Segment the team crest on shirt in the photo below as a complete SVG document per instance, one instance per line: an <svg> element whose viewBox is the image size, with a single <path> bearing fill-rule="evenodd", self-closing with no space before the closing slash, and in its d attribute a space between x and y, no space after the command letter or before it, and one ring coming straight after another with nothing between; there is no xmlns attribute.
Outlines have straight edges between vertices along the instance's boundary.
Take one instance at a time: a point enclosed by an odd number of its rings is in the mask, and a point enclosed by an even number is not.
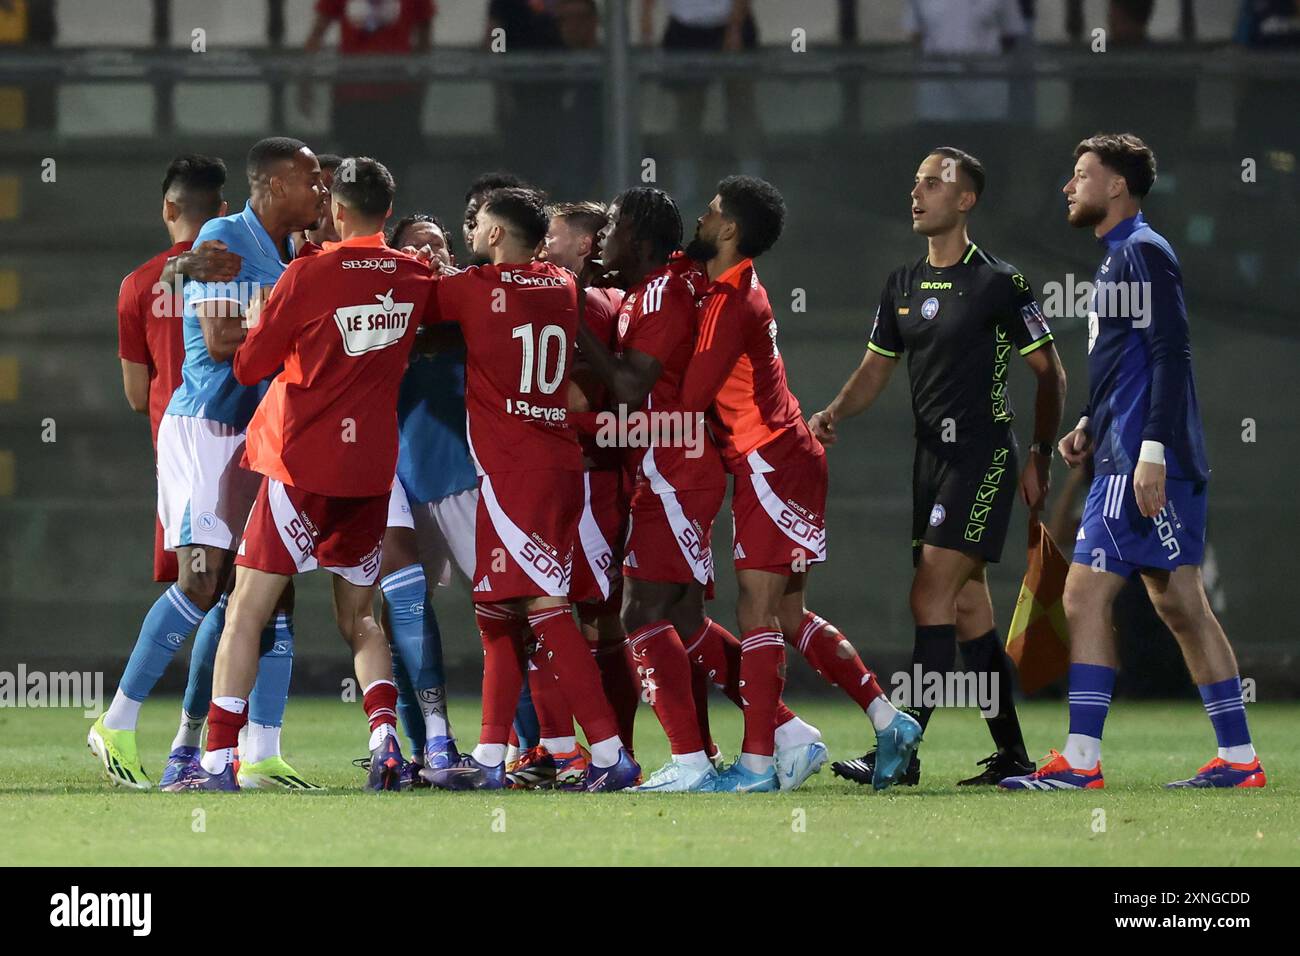
<svg viewBox="0 0 1300 956"><path fill-rule="evenodd" d="M354 357L390 346L401 340L408 326L415 304L408 302L394 302L391 289L385 293L373 296L378 302L342 308L335 311L334 317L342 337L345 353Z"/></svg>
<svg viewBox="0 0 1300 956"><path fill-rule="evenodd" d="M636 294L634 293L626 298L624 306L620 311L618 319L618 339L621 340L626 336L630 323L630 318L631 312L636 300Z"/></svg>
<svg viewBox="0 0 1300 956"><path fill-rule="evenodd" d="M931 296L922 303L921 310L922 317L928 321L933 319L937 314L939 310L939 300L935 297Z"/></svg>

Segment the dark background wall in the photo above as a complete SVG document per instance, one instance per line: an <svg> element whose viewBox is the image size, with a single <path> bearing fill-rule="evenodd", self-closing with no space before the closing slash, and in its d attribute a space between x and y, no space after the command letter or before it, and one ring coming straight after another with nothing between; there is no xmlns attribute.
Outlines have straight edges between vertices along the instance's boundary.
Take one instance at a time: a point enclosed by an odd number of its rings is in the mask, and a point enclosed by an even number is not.
<svg viewBox="0 0 1300 956"><path fill-rule="evenodd" d="M684 75L650 54L641 55L632 89L634 163L625 164L622 182L605 182L608 124L602 114L601 65L492 76L483 54L447 49L439 63L462 76L426 75L420 113L399 134L378 121L372 129L333 130L328 122L329 84L321 80L315 117L297 114L294 87L283 70L205 60L203 75L134 53L118 65L153 64L148 70L117 69L109 52L66 51L61 67L25 73L0 51L0 102L15 89L25 107L0 137L0 666L103 668L114 678L158 589L149 581L154 483L148 428L123 402L117 357L114 306L120 277L168 243L158 218L160 175L171 156L183 149L223 155L233 172L228 197L234 210L247 198L238 171L250 142L272 131L299 135L320 151L363 141L370 153L400 170L398 210L432 210L452 224L460 219L461 193L478 172L507 166L567 199L606 197L639 177L642 159L654 159L656 182L679 199L689 231L720 175L741 169L773 180L785 194L791 212L781 243L759 265L780 321L780 345L803 410L811 413L830 399L860 358L884 276L903 261L925 254L906 213L913 170L929 146L952 142L982 157L990 185L972 222L974 240L1020 267L1041 293L1047 284L1089 280L1098 261L1091 235L1068 229L1060 192L1078 139L1099 129L1133 129L1157 149L1160 184L1146 205L1150 221L1174 243L1184 266L1195 362L1213 472L1209 537L1214 601L1232 641L1262 695L1300 692L1291 611L1297 533L1297 125L1295 59L1210 47L1093 54L1044 44L1032 56L955 68L955 73L926 72L907 52L892 46L814 49L793 69L779 48L732 72L733 94L758 104L748 120L713 80L698 118L679 114L659 74ZM848 425L831 455L830 562L813 575L811 607L835 623L886 673L905 664L912 642L908 603L911 433L904 373L868 415ZM297 688L325 688L346 674L349 663L330 619L327 583L320 575L299 580ZM479 652L467 595L458 585L437 601L455 690L475 690ZM1147 662L1146 692L1186 692L1180 661L1164 635L1125 634L1126 660ZM1016 513L1004 561L990 575L1000 623L1005 626L1023 571L1024 511ZM1086 391L1084 320L1065 316L1052 322L1070 376L1069 421ZM942 123L927 118L945 89L934 82L983 87L999 105ZM719 521L715 543L722 573L714 615L733 624L729 521ZM1018 433L1023 446L1033 405L1028 374L1011 372ZM42 160L53 158L56 182L41 182ZM1242 182L1243 160L1255 160L1255 182ZM791 311L798 289L806 295L806 311ZM1242 441L1246 420L1254 422L1255 442Z"/></svg>

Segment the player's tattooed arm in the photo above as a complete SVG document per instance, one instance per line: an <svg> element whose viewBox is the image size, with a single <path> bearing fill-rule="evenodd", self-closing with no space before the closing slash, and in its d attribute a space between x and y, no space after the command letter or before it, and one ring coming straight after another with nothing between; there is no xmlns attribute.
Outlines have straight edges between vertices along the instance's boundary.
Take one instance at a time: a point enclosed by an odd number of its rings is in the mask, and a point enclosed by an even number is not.
<svg viewBox="0 0 1300 956"><path fill-rule="evenodd" d="M1037 381L1033 442L1020 481L1020 496L1032 513L1039 511L1044 505L1050 485L1050 460L1051 440L1059 431L1066 391L1066 375L1054 345L1050 342L1024 356Z"/></svg>
<svg viewBox="0 0 1300 956"><path fill-rule="evenodd" d="M242 265L242 259L238 254L230 252L224 242L217 240L208 240L167 260L159 281L166 286L172 286L177 274L185 278L206 282L232 282L238 274Z"/></svg>
<svg viewBox="0 0 1300 956"><path fill-rule="evenodd" d="M585 321L579 321L577 345L584 360L607 387L615 404L626 405L629 410L636 410L641 408L662 371L661 363L652 356L633 349L626 349L621 358L614 355L609 348L592 333Z"/></svg>
<svg viewBox="0 0 1300 956"><path fill-rule="evenodd" d="M885 387L898 363L897 359L888 357L873 350L867 350L858 368L853 372L836 397L825 409L814 414L809 420L809 428L823 445L833 444L837 439L835 427L838 421L858 415L870 407Z"/></svg>

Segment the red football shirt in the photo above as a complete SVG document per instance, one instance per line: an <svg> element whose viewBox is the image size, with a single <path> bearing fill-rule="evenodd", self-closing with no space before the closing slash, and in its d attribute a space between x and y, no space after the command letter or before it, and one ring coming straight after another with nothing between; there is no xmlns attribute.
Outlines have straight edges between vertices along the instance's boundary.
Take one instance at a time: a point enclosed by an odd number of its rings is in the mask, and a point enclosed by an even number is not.
<svg viewBox="0 0 1300 956"><path fill-rule="evenodd" d="M412 30L419 24L433 20L437 8L433 0L317 0L316 9L318 15L340 22L339 51L346 54L398 54L412 52Z"/></svg>
<svg viewBox="0 0 1300 956"><path fill-rule="evenodd" d="M405 54L413 51L413 28L433 19L437 10L433 0L317 0L316 7L318 15L340 22L339 51L344 54ZM419 92L420 86L412 84L353 84L336 84L334 91L335 98L341 101L369 101Z"/></svg>
<svg viewBox="0 0 1300 956"><path fill-rule="evenodd" d="M821 450L806 428L798 402L788 387L785 368L776 343L777 325L765 290L759 281L751 259L745 259L724 273L704 290L698 314L699 325L695 351L682 387L682 402L690 409L709 410L728 470L734 473L749 473L746 455L794 428L806 439L797 446L820 454Z"/></svg>
<svg viewBox="0 0 1300 956"><path fill-rule="evenodd" d="M144 263L125 277L120 286L118 304L119 357L149 368L149 415L155 449L161 418L175 390L179 386L184 355L183 324L183 301L170 290L161 296L156 288L167 259L190 249L192 242L180 242Z"/></svg>
<svg viewBox="0 0 1300 956"><path fill-rule="evenodd" d="M681 385L694 351L696 311L692 288L679 272L667 266L647 276L642 283L628 292L618 316L618 353L634 350L657 359L662 369L641 411L650 415L649 442L654 446L654 469L677 491L711 486L721 480L718 453L703 426L703 417L689 414L681 400ZM644 470L647 447L629 444L625 461L627 468L639 476ZM629 441L635 435L629 414ZM667 413L660 419L655 413Z"/></svg>
<svg viewBox="0 0 1300 956"><path fill-rule="evenodd" d="M272 381L247 430L246 465L256 472L309 492L332 497L366 497L389 493L395 473L398 447L397 394L418 326L424 321L437 279L426 265L387 247L381 233L326 245L321 253L293 260L275 286L257 322L234 355L233 372L239 383L252 385L282 369Z"/></svg>
<svg viewBox="0 0 1300 956"><path fill-rule="evenodd" d="M581 450L566 409L568 384L573 362L577 323L577 285L572 273L547 261L530 263L475 266L439 279L431 304L431 317L460 324L466 345L466 400L470 451L480 474L556 469L581 471L583 467Z"/></svg>
<svg viewBox="0 0 1300 956"><path fill-rule="evenodd" d="M612 351L617 350L616 319L624 297L623 290L604 287L591 287L586 289L586 300L583 317L594 336ZM575 424L585 460L588 464L588 470L616 470L622 468L622 452L616 445L601 445L596 439L597 416L599 412L608 410L610 405L607 390L602 387L591 397L593 412L585 416L589 428L584 428L575 416Z"/></svg>

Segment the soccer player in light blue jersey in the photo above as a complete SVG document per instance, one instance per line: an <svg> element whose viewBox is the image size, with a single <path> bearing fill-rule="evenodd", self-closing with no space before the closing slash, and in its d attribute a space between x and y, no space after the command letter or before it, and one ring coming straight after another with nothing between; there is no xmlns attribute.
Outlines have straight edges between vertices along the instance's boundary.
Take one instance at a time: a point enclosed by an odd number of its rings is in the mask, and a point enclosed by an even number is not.
<svg viewBox="0 0 1300 956"><path fill-rule="evenodd" d="M1091 460L1095 470L1065 587L1064 603L1071 636L1069 683L1069 734L1065 748L1035 773L1001 781L1005 789L1102 789L1101 732L1111 701L1117 663L1111 606L1127 579L1140 574L1154 607L1177 640L1216 734L1218 753L1193 776L1167 785L1176 788L1265 787L1266 778L1250 738L1236 657L1207 600L1202 579L1209 471L1192 369L1189 328L1180 265L1169 242L1148 224L1140 208L1157 175L1153 151L1133 134L1097 134L1076 146L1073 175L1064 188L1070 225L1091 229L1103 248L1088 315L1089 401L1077 426L1059 442L1059 450L1072 468Z"/></svg>
<svg viewBox="0 0 1300 956"><path fill-rule="evenodd" d="M380 587L384 600L385 629L392 645L395 677L399 691L398 712L411 743L413 756L402 777L407 785L425 786L417 771L443 769L460 760L447 714L441 635L431 600L432 587L448 584L453 566L467 582L473 574L477 480L465 439L464 345L430 355L413 352L398 395L399 457L383 548ZM417 214L403 218L394 226L388 243L395 248L414 247L447 266L454 264L446 229L435 216Z"/></svg>
<svg viewBox="0 0 1300 956"><path fill-rule="evenodd" d="M183 639L198 628L195 652L210 662L222 627L235 550L258 485L257 476L241 468L245 429L267 385L242 386L233 377L230 359L246 331L242 324L245 310L272 287L296 252L290 234L319 224L329 200L316 156L301 141L274 136L252 146L246 164L251 196L243 212L207 221L195 243L217 240L242 260L233 282L188 281L183 289L185 358L180 382L159 427L159 513L166 547L178 553L179 579L146 614L136 646L109 709L92 726L87 741L113 782L144 790L150 785L139 759L134 733L140 708ZM313 789L279 755L279 737L292 663L292 604L289 596L266 627L257 686L249 706L250 728L240 770L240 785ZM197 761L201 734L210 686L200 688L191 685L163 783Z"/></svg>

